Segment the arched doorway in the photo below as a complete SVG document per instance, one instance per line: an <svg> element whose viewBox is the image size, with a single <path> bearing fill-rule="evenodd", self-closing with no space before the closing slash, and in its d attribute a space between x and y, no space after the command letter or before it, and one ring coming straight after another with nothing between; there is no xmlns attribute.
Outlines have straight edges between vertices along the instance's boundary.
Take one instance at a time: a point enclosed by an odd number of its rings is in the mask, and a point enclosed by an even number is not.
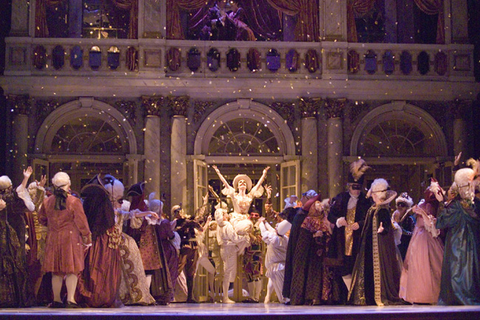
<svg viewBox="0 0 480 320"><path fill-rule="evenodd" d="M285 120L276 112L267 106L249 99L245 99L228 103L218 108L210 114L200 127L196 135L193 160L194 172L193 184L196 209L201 203L201 198L207 191L207 186L211 185L219 195L223 186L213 169L209 169L209 165L217 165L224 176L231 184L234 177L240 173L246 173L256 184L266 166L270 166L266 182L272 185L275 194L278 190L280 196L274 197L274 208L280 208L284 201L278 201L288 194L298 194L300 182L300 173L299 158L295 154L295 145L293 135ZM205 278L209 276L200 267L197 276L199 295L199 300L207 299L208 293ZM234 296L239 298L241 293L241 271L235 284ZM263 210L264 199L258 199L254 204L258 209Z"/></svg>
<svg viewBox="0 0 480 320"><path fill-rule="evenodd" d="M132 128L120 112L108 104L89 98L82 98L63 105L50 114L43 123L37 134L35 142L35 158L33 162L37 170L53 174L59 171L64 171L70 174L72 182L72 189L78 191L97 173L111 173L128 184L136 180L137 172L137 164L129 159L128 154L137 154L137 142Z"/></svg>
<svg viewBox="0 0 480 320"><path fill-rule="evenodd" d="M364 158L373 169L367 172L367 182L380 177L386 178L391 183L391 188L399 192L407 191L412 195L415 201L419 201L423 193L422 183L429 177L434 176L439 163L446 161L448 156L446 140L443 131L433 117L423 110L405 102L394 102L375 109L365 116L360 122L354 132L350 146L350 152L352 159L360 157Z"/></svg>
<svg viewBox="0 0 480 320"><path fill-rule="evenodd" d="M288 194L296 194L299 189L299 159L295 154L295 145L292 133L285 121L277 112L267 106L249 99L240 99L221 106L211 113L198 130L195 141L194 150L194 157L195 205L200 204L202 194L206 191L207 182L218 184L217 177L213 170L208 170L208 165L216 164L224 176L230 181L239 173L247 173L255 181L260 178L263 170L268 164L271 168L267 180L282 196Z"/></svg>

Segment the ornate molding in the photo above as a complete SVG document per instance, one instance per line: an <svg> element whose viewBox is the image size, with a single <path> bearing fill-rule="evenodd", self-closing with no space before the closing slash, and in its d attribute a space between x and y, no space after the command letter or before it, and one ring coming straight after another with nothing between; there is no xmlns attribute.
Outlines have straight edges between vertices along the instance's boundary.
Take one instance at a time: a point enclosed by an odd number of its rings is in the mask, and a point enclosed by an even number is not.
<svg viewBox="0 0 480 320"><path fill-rule="evenodd" d="M301 113L301 117L303 118L316 117L320 108L322 102L322 98L300 98L299 105L299 106Z"/></svg>
<svg viewBox="0 0 480 320"><path fill-rule="evenodd" d="M27 95L9 95L7 96L9 109L16 115L29 115L31 111L31 100L29 96Z"/></svg>
<svg viewBox="0 0 480 320"><path fill-rule="evenodd" d="M194 122L197 122L201 120L201 119L208 109L214 105L214 103L210 101L195 101L194 104L194 114L193 119L194 117Z"/></svg>
<svg viewBox="0 0 480 320"><path fill-rule="evenodd" d="M129 120L136 122L136 115L135 111L137 106L135 102L130 100L121 100L123 101L119 101L115 102L115 107L116 105L117 109L123 110L123 112Z"/></svg>
<svg viewBox="0 0 480 320"><path fill-rule="evenodd" d="M142 98L142 106L144 110L146 116L160 116L160 112L161 110L165 105L165 97L161 96L145 96L143 97Z"/></svg>
<svg viewBox="0 0 480 320"><path fill-rule="evenodd" d="M292 121L294 118L294 106L292 103L280 102L275 102L270 105L270 107L279 111L279 112L282 116L284 120L288 121Z"/></svg>
<svg viewBox="0 0 480 320"><path fill-rule="evenodd" d="M343 118L345 108L347 99L343 98L341 99L326 99L324 104L325 114L327 118L327 119L338 118Z"/></svg>
<svg viewBox="0 0 480 320"><path fill-rule="evenodd" d="M467 100L455 99L450 105L450 111L454 118L455 119L463 119L464 113L472 107L473 101L471 100Z"/></svg>
<svg viewBox="0 0 480 320"><path fill-rule="evenodd" d="M186 117L187 115L188 108L189 102L190 97L185 95L186 96L169 96L167 97L168 101L168 104L172 110L173 114L174 115L178 115Z"/></svg>

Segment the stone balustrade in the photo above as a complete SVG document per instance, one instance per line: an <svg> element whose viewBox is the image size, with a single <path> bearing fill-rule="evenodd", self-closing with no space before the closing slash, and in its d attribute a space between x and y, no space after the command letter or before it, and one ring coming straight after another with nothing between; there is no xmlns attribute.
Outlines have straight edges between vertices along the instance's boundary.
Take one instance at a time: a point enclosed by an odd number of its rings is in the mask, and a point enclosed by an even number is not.
<svg viewBox="0 0 480 320"><path fill-rule="evenodd" d="M473 80L473 45L436 45L327 42L241 42L219 41L190 41L151 39L75 39L11 37L6 39L6 66L5 75L30 75L41 76L64 75L72 76L77 75L132 77L140 75L144 77L215 78L247 78L280 79L291 78L306 79L393 80L458 81Z"/></svg>

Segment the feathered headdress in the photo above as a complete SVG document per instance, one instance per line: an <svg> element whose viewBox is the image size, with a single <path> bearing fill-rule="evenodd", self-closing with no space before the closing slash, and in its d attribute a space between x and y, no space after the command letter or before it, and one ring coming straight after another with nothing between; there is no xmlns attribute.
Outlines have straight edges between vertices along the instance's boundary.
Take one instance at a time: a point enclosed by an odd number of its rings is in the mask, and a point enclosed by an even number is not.
<svg viewBox="0 0 480 320"><path fill-rule="evenodd" d="M360 159L356 161L355 161L350 164L350 171L348 179L349 184L350 183L354 183L363 184L363 176L366 171L367 170L371 168L369 167L364 159Z"/></svg>

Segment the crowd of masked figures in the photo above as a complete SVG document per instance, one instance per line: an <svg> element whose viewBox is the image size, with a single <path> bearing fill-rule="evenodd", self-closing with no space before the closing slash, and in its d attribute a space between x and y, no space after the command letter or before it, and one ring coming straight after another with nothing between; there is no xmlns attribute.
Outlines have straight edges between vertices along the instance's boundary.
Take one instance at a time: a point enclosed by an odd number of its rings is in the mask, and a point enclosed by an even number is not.
<svg viewBox="0 0 480 320"><path fill-rule="evenodd" d="M233 303L240 302L283 303L293 305L392 305L413 304L480 305L480 201L477 197L480 184L479 162L469 159L463 168L456 166L453 184L444 190L434 178L426 184L423 199L414 200L405 192L391 190L386 179L378 178L366 189L363 175L369 168L363 158L351 163L346 190L331 199L324 199L314 190L287 197L278 209L272 205L272 187L265 181L269 166L255 185L246 174L238 174L230 183L216 166L212 166L225 188L218 193L210 186L201 206L189 214L176 204L165 214L162 201L153 194L146 195L143 182L125 188L120 180L108 174L98 174L77 193L70 189L70 176L64 172L55 173L49 186L46 178L28 183L33 172L30 166L24 171L22 184L15 188L8 176L0 176L0 307L48 306L52 308L119 307L126 305L165 305L175 302L199 302L199 273L205 275L205 302ZM257 208L251 204L257 197L267 197L263 208Z"/></svg>

